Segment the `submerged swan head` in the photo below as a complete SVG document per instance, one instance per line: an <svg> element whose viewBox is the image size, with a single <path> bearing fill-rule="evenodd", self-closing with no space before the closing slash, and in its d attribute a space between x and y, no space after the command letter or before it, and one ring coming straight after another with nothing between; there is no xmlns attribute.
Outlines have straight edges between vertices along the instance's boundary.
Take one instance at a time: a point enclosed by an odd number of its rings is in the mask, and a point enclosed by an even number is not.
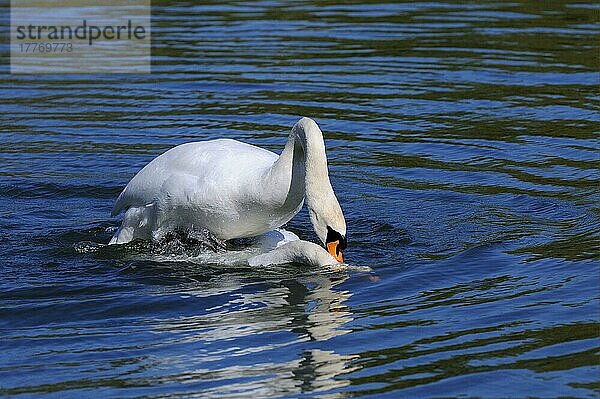
<svg viewBox="0 0 600 399"><path fill-rule="evenodd" d="M292 133L299 139L305 154L305 176L306 200L312 225L317 235L328 251L338 262L343 262L342 251L347 247L346 232L346 223L340 205L334 192L329 179L323 134L316 122L310 118L304 117L293 126Z"/></svg>

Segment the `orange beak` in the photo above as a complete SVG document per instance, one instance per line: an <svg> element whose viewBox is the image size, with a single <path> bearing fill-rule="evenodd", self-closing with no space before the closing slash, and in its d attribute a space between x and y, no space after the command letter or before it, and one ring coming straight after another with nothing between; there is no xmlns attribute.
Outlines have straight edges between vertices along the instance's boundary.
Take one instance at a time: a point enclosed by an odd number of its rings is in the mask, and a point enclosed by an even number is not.
<svg viewBox="0 0 600 399"><path fill-rule="evenodd" d="M338 254L337 248L339 244L338 240L335 241L327 243L327 249L328 251L338 262L343 263L343 258L341 250L340 250Z"/></svg>

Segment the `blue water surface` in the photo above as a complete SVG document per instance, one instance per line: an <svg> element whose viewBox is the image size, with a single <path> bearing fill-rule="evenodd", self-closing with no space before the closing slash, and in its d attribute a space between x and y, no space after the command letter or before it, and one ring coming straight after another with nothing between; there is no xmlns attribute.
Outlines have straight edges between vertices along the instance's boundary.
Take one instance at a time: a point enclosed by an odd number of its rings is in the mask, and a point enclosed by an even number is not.
<svg viewBox="0 0 600 399"><path fill-rule="evenodd" d="M194 3L153 1L153 74L143 75L0 75L0 397L221 398L323 397L421 398L462 397L509 398L598 397L600 393L600 322L598 86L598 6L592 2L560 1L545 2L291 2L282 1ZM155 156L180 143L224 137L233 138L280 152L291 127L302 116L314 117L325 133L332 182L347 219L349 243L344 256L351 265L371 267L372 272L319 270L296 265L261 270L204 260L193 250L175 251L148 242L104 248L121 219L109 216L115 200L129 179ZM307 240L317 241L305 210L285 227Z"/></svg>

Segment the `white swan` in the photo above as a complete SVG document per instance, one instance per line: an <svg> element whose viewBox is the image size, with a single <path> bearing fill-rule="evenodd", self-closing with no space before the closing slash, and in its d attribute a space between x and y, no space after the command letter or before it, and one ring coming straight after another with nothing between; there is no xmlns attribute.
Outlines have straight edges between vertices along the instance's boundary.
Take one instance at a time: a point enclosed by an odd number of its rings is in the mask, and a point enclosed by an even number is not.
<svg viewBox="0 0 600 399"><path fill-rule="evenodd" d="M126 211L122 224L109 243L120 244L136 239L160 239L165 233L178 228L205 228L217 237L226 240L260 235L283 225L299 212L305 199L314 230L327 249L339 262L343 262L342 251L346 246L346 224L341 208L330 184L323 136L319 127L312 119L304 117L293 126L286 145L280 156L267 150L234 140L224 139L183 144L169 150L153 160L134 176L117 199L112 215Z"/></svg>
<svg viewBox="0 0 600 399"><path fill-rule="evenodd" d="M342 270L342 265L331 254L316 244L299 239L284 243L271 251L251 257L248 261L249 265L253 267L260 266L279 265L289 263L300 263L317 267L332 266L334 270Z"/></svg>

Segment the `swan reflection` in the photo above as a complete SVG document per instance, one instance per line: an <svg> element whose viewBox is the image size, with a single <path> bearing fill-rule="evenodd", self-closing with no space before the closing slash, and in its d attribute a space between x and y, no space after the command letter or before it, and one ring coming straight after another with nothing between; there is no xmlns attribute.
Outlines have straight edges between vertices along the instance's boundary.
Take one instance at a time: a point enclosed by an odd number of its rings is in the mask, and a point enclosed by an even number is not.
<svg viewBox="0 0 600 399"><path fill-rule="evenodd" d="M336 353L327 349L326 341L350 332L346 325L353 320L352 313L345 303L353 294L338 287L349 277L345 272L323 274L313 273L309 275L294 269L289 273L268 275L258 282L248 282L255 279L241 274L214 276L214 282L204 283L194 289L187 289L184 294L212 305L201 309L193 316L162 321L156 325L155 332L176 335L176 344L199 349L179 356L163 359L174 368L184 362L189 371L190 365L195 370L192 379L211 380L231 379L221 386L202 391L202 397L218 396L231 391L259 392L268 390L270 396L274 393L293 393L327 390L350 384L348 380L338 377L355 369L349 364L356 356ZM272 359L280 359L277 364Z"/></svg>

